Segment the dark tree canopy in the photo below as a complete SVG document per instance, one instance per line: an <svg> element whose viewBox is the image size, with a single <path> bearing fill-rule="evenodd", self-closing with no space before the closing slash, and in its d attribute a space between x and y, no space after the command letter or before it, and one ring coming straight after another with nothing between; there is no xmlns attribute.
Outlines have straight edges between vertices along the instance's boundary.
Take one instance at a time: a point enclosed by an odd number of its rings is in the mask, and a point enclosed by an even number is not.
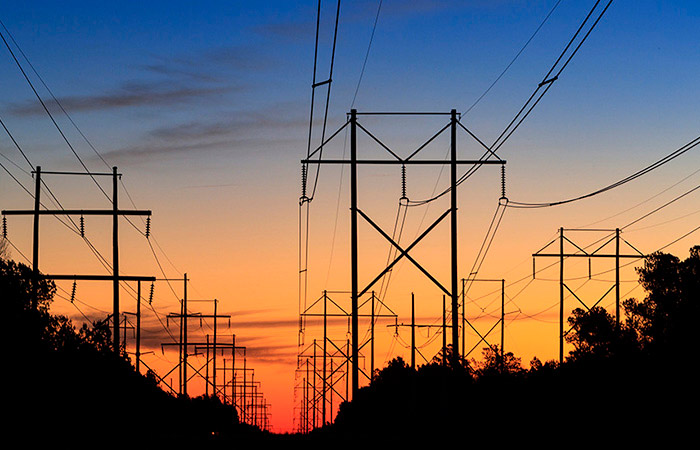
<svg viewBox="0 0 700 450"><path fill-rule="evenodd" d="M641 301L630 299L624 302L624 306L629 326L636 331L641 342L649 352L656 352L673 350L683 352L695 347L698 342L698 336L695 330L700 311L700 246L691 247L689 257L683 261L673 255L662 253L654 253L647 258L643 267L638 269L641 283L648 295Z"/></svg>
<svg viewBox="0 0 700 450"><path fill-rule="evenodd" d="M136 372L125 352L117 354L113 351L109 322L105 320L83 325L77 330L68 317L50 314L50 307L56 288L53 281L42 279L35 283L32 270L25 265L0 258L0 300L5 308L7 320L1 331L9 344L5 357L12 367L6 373L8 391L3 397L3 406L12 412L4 421L5 428L23 436L23 442L64 442L98 436L110 440L157 439L166 442L183 443L182 439L210 439L213 432L230 432L238 423L235 409L221 403L216 397L180 398L168 394L158 387L155 377L143 376ZM128 434L124 426L126 421L135 425ZM35 295L38 299L37 309L32 306Z"/></svg>

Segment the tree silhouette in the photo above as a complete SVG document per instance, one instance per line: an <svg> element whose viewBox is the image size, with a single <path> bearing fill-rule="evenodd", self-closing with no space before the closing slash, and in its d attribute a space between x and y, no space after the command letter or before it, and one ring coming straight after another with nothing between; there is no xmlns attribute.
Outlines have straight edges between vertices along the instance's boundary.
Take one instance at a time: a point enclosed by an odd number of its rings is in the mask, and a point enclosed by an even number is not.
<svg viewBox="0 0 700 450"><path fill-rule="evenodd" d="M662 253L654 253L647 258L643 267L637 269L640 277L640 281L647 293L645 300L628 299L623 303L630 327L634 329L645 349L652 354L669 353L675 356L695 348L698 342L698 337L695 330L700 311L700 246L694 246L690 251L690 256L684 261L673 255Z"/></svg>
<svg viewBox="0 0 700 450"><path fill-rule="evenodd" d="M478 377L501 375L513 375L520 374L524 372L520 358L515 356L512 352L506 352L501 355L501 351L498 345L482 348L483 360L479 362L475 361L472 363L476 369L476 373Z"/></svg>
<svg viewBox="0 0 700 450"><path fill-rule="evenodd" d="M573 331L565 337L567 342L573 344L574 348L569 354L567 359L571 361L579 360L583 358L607 358L630 354L638 351L639 345L635 331L626 322L617 327L615 319L604 307L596 306L587 311L577 307L567 320Z"/></svg>
<svg viewBox="0 0 700 450"><path fill-rule="evenodd" d="M2 336L8 345L4 358L11 363L11 369L6 371L6 392L3 398L3 409L13 412L2 420L5 429L22 436L25 443L53 442L109 436L110 442L145 439L181 444L192 439L200 441L239 430L235 409L220 402L217 397L180 398L167 394L157 386L155 377L143 376L136 372L125 353L115 354L111 344L111 331L106 320L83 325L77 330L66 316L50 315L50 307L56 288L52 280L40 279L36 281L32 270L28 266L0 258L0 300L5 308L7 321L2 328ZM125 423L138 425L127 432ZM31 306L36 295L39 308Z"/></svg>

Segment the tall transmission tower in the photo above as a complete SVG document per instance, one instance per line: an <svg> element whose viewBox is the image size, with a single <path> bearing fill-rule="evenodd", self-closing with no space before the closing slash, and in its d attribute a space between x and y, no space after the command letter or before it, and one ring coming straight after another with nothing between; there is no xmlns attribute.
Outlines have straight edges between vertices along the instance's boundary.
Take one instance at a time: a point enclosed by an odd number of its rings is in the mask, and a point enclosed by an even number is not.
<svg viewBox="0 0 700 450"><path fill-rule="evenodd" d="M457 189L460 182L457 176L458 167L466 165L473 167L490 164L505 165L506 161L499 157L460 122L458 112L454 109L447 113L435 112L362 112L352 109L349 114L346 123L342 126L317 148L301 161L303 167L313 164L322 165L346 165L350 167L350 243L351 251L350 272L351 286L352 392L354 397L359 389L359 298L367 292L402 259L406 258L440 289L451 300L452 320L452 363L457 366L459 359L458 268L457 215ZM404 248L396 242L359 207L358 190L358 167L365 165L400 165L450 165L450 207L412 243ZM358 121L359 116L444 116L449 117L448 123L408 156L403 157L377 138ZM399 255L390 263L370 282L361 289L359 284L358 225L358 218L363 219L395 248ZM450 289L444 285L415 259L411 256L410 251L443 220L450 216ZM324 159L315 155L347 126L350 126L350 159ZM415 158L428 144L448 129L450 133L450 161L419 159ZM476 160L463 160L458 158L457 143L457 129L462 129L485 149L487 157ZM358 145L357 138L358 130L364 133L390 155L391 159L358 159ZM302 178L302 204L305 200L306 179Z"/></svg>

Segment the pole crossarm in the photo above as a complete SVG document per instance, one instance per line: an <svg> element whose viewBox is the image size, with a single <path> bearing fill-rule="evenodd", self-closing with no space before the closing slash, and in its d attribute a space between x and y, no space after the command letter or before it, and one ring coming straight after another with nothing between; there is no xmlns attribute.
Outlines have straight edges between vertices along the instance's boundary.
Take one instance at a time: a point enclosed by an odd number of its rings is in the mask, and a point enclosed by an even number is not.
<svg viewBox="0 0 700 450"><path fill-rule="evenodd" d="M113 280L124 281L154 281L157 279L153 276L120 275L116 276L113 275L80 275L76 274L72 275L68 274L40 274L40 277L47 279L60 280L98 281L109 281Z"/></svg>
<svg viewBox="0 0 700 450"><path fill-rule="evenodd" d="M87 216L91 215L104 216L112 216L116 215L127 216L152 216L152 210L127 210L119 209L115 210L111 209L89 209L85 210L77 209L61 209L51 210L47 209L38 211L32 210L2 210L2 215L67 215L80 215Z"/></svg>
<svg viewBox="0 0 700 450"><path fill-rule="evenodd" d="M357 159L354 164L361 165L417 165L421 164L430 165L445 165L449 163L444 160L432 160L404 159L399 158L395 160L373 159ZM457 160L454 164L461 165L502 165L506 164L506 160ZM300 163L311 164L347 164L349 165L353 163L351 160L341 159L302 159Z"/></svg>
<svg viewBox="0 0 700 450"><path fill-rule="evenodd" d="M597 254L589 253L591 254L569 253L558 254L542 253L535 253L531 255L534 257L562 257L562 256L566 258L571 257L583 257L588 258L592 257L613 258L632 258L637 259L646 258L648 255L627 255L601 254Z"/></svg>

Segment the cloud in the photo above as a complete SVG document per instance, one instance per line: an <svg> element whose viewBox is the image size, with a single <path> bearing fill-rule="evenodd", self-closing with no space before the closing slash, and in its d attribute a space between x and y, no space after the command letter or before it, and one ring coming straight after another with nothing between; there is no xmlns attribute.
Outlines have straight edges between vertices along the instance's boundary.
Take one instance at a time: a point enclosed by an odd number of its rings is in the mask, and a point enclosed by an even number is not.
<svg viewBox="0 0 700 450"><path fill-rule="evenodd" d="M220 83L230 79L233 72L239 75L245 72L257 72L276 67L278 62L266 51L253 45L240 46L217 47L203 50L197 53L181 54L176 56L168 57L157 54L150 55L153 61L136 67L157 76L161 76L174 80L184 80L203 83Z"/></svg>
<svg viewBox="0 0 700 450"><path fill-rule="evenodd" d="M288 22L270 23L257 26L253 28L253 31L263 36L286 41L293 41L304 42L313 40L315 31L315 23L311 21L306 21L302 22Z"/></svg>
<svg viewBox="0 0 700 450"><path fill-rule="evenodd" d="M233 113L222 119L218 117L212 120L201 119L154 128L141 137L135 144L102 153L104 157L122 161L132 159L151 159L166 156L196 154L204 152L239 151L243 148L247 151L265 146L271 148L277 144L287 144L294 141L294 137L288 133L279 133L279 130L303 130L308 124L308 119L291 117L279 118L275 112L262 111Z"/></svg>
<svg viewBox="0 0 700 450"><path fill-rule="evenodd" d="M62 106L70 112L81 112L140 107L159 107L190 103L226 93L233 89L229 87L178 86L168 86L161 83L127 83L117 90L91 95L66 96L58 99ZM16 115L25 116L40 114L44 113L42 106L34 101L21 104L17 104L10 107L10 112Z"/></svg>

